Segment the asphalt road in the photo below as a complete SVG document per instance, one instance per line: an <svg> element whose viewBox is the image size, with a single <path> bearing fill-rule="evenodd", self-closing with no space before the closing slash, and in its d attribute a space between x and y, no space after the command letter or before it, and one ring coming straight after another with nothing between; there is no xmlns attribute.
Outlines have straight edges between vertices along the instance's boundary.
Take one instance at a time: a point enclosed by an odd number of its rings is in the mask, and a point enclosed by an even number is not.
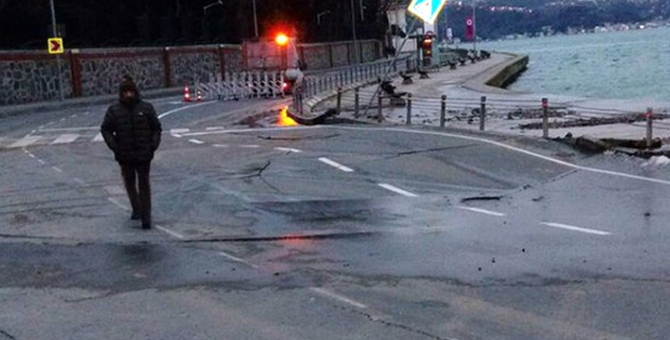
<svg viewBox="0 0 670 340"><path fill-rule="evenodd" d="M414 128L355 124L312 127L280 126L280 101L181 103L176 97L154 101L166 132L152 168L155 228L146 232L129 219L128 203L121 185L119 169L97 133L106 107L98 106L0 119L0 339L640 339L665 339L670 332L669 227L670 171L641 165L639 160L611 155L585 156L554 142Z"/></svg>

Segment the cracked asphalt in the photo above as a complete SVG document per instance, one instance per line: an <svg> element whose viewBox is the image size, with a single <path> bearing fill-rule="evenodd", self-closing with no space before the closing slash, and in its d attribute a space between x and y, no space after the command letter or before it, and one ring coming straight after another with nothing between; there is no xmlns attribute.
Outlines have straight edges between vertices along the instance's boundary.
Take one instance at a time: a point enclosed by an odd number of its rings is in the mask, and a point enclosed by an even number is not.
<svg viewBox="0 0 670 340"><path fill-rule="evenodd" d="M612 155L583 155L555 142L423 128L342 124L313 127L286 126L279 112L283 101L266 101L184 104L174 97L154 101L166 134L152 166L155 229L144 231L130 216L117 165L96 132L106 109L103 105L0 119L0 339L483 339L665 339L670 331L670 297L669 228L670 171L641 165L644 160Z"/></svg>

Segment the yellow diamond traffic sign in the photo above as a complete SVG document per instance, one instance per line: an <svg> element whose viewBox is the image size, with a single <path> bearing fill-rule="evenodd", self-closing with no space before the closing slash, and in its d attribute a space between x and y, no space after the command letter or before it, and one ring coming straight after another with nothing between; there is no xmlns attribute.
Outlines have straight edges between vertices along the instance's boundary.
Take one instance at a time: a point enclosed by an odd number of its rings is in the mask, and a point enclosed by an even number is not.
<svg viewBox="0 0 670 340"><path fill-rule="evenodd" d="M409 4L408 10L413 14L429 24L433 24L437 18L440 12L444 6L447 2L447 0L414 0Z"/></svg>
<svg viewBox="0 0 670 340"><path fill-rule="evenodd" d="M64 53L64 49L63 40L62 38L49 38L48 41L48 50L49 54L60 54Z"/></svg>

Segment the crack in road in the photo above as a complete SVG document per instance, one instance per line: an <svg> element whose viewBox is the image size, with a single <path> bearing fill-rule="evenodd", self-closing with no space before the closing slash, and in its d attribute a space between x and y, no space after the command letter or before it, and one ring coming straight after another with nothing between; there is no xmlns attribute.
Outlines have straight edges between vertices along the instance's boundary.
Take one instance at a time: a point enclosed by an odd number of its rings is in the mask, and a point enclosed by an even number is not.
<svg viewBox="0 0 670 340"><path fill-rule="evenodd" d="M0 330L0 335L1 335L5 338L13 340L16 340L16 338L10 334L5 331L1 329Z"/></svg>
<svg viewBox="0 0 670 340"><path fill-rule="evenodd" d="M423 336L431 339L440 340L457 340L459 339L449 337L445 337L439 336L417 328L398 323L385 320L382 317L373 315L373 314L350 308L334 305L336 308L340 308L346 311L352 312L366 317L370 321L383 324L384 326L397 328Z"/></svg>

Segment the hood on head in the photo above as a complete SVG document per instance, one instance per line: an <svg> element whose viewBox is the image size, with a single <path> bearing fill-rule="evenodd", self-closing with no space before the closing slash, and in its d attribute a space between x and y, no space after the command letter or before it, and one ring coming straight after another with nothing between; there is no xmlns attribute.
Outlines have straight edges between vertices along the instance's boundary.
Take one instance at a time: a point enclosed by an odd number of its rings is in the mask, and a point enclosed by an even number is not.
<svg viewBox="0 0 670 340"><path fill-rule="evenodd" d="M123 98L123 93L129 91L134 92L136 96L136 98L139 98L140 94L138 90L136 85L131 77L126 75L121 83L119 87L119 94L120 98Z"/></svg>

